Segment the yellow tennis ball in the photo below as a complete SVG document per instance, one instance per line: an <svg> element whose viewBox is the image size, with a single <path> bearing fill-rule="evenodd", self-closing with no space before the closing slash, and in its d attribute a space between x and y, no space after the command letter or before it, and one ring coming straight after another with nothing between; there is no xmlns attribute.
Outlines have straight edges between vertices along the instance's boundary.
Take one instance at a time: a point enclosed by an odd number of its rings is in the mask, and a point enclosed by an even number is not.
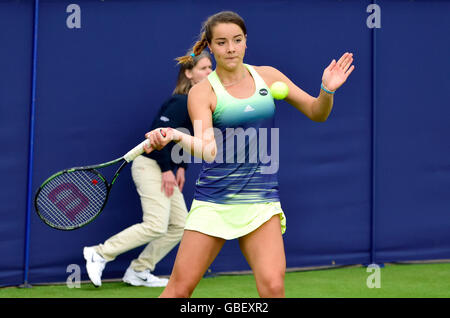
<svg viewBox="0 0 450 318"><path fill-rule="evenodd" d="M274 99L281 100L286 98L289 92L289 88L288 87L285 83L280 81L277 81L273 83L270 88L271 93Z"/></svg>

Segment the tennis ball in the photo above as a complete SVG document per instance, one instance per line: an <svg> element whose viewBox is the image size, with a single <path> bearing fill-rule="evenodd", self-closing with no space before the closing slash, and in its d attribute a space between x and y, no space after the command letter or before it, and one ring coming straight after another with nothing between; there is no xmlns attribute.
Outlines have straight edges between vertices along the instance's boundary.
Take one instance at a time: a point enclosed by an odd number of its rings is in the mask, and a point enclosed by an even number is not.
<svg viewBox="0 0 450 318"><path fill-rule="evenodd" d="M271 93L274 99L281 100L286 98L289 92L289 88L288 87L285 83L280 81L277 81L273 83L270 88Z"/></svg>

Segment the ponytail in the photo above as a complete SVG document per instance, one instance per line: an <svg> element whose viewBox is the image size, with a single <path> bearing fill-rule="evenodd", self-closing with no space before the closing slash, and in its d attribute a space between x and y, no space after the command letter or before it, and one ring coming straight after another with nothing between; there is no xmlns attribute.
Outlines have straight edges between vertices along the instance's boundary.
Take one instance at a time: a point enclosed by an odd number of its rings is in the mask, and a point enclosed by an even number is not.
<svg viewBox="0 0 450 318"><path fill-rule="evenodd" d="M202 32L200 40L195 43L192 49L193 53L183 56L177 58L174 60L178 61L178 64L187 64L192 63L194 62L194 58L195 56L199 56L207 46L208 45L208 41L206 37L206 33Z"/></svg>

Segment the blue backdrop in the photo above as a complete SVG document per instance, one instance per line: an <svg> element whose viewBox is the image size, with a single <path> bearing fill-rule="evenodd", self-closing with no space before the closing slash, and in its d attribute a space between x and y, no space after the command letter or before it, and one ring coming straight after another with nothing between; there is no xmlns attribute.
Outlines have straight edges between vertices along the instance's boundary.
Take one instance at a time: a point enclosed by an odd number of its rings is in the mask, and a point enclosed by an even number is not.
<svg viewBox="0 0 450 318"><path fill-rule="evenodd" d="M450 258L450 146L446 137L450 135L450 64L448 60L450 44L441 37L450 27L448 1L376 1L381 9L381 28L369 28L366 21L371 13L366 11L371 1L196 1L60 1L39 1L38 14L35 120L33 159L30 163L30 119L32 100L34 1L0 1L0 143L0 174L2 178L0 197L0 285L18 285L26 279L31 283L66 281L68 264L80 264L83 279L87 279L82 252L84 246L97 244L141 219L140 203L128 169L122 172L106 208L96 221L77 231L63 232L48 228L37 216L33 208L30 212L29 241L27 246L27 184L30 177L32 192L52 173L68 167L104 162L120 156L142 139L160 105L170 94L175 84L177 69L174 60L195 42L202 22L211 14L226 9L237 11L245 20L248 30L246 64L275 66L311 95L318 96L323 68L347 51L354 52L356 68L346 84L336 93L333 112L326 123L313 123L284 101L277 102L276 124L280 129L280 165L279 176L282 206L287 216L287 231L284 237L288 267L378 263L399 261ZM229 241L210 268L214 272L249 269L236 241ZM130 261L140 253L139 248L121 255L106 266L103 278L120 278ZM189 207L192 200L194 183L200 168L200 164L190 164L184 193ZM69 28L67 7L74 2L80 7L80 28ZM156 274L170 274L177 248L157 265ZM32 174L28 177L27 168L31 162Z"/></svg>

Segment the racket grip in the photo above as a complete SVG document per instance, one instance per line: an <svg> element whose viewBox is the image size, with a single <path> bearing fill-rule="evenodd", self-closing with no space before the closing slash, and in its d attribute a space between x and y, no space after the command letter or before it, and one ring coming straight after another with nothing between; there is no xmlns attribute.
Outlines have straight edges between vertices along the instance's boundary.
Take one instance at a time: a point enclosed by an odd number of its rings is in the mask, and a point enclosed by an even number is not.
<svg viewBox="0 0 450 318"><path fill-rule="evenodd" d="M146 139L128 152L122 157L128 162L128 163L132 161L137 157L143 153L144 153L144 145L150 146L150 141L147 139Z"/></svg>

